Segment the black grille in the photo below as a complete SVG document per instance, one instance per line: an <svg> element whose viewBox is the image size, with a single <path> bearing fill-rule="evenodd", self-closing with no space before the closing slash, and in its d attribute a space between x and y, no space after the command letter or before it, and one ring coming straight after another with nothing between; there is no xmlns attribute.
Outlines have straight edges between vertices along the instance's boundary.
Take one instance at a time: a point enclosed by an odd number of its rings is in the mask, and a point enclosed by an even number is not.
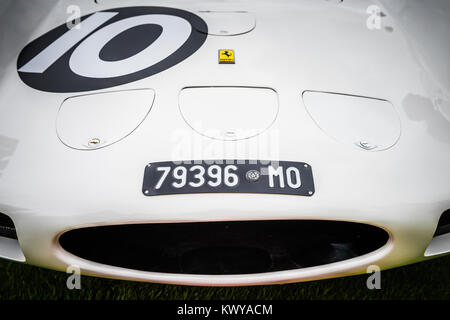
<svg viewBox="0 0 450 320"><path fill-rule="evenodd" d="M387 241L389 237L385 231L373 226L348 222L292 220L288 221L259 221L145 224L92 227L70 231L62 235L59 240L62 247L67 251L81 258L104 264L145 271L191 274L247 274L295 269L326 264L341 261L363 255L382 247Z"/></svg>
<svg viewBox="0 0 450 320"><path fill-rule="evenodd" d="M450 209L447 209L441 216L439 221L434 235L435 237L441 235L445 234L450 232Z"/></svg>
<svg viewBox="0 0 450 320"><path fill-rule="evenodd" d="M15 239L17 239L17 236L15 227L13 222L10 217L2 213L0 213L0 237L5 237Z"/></svg>

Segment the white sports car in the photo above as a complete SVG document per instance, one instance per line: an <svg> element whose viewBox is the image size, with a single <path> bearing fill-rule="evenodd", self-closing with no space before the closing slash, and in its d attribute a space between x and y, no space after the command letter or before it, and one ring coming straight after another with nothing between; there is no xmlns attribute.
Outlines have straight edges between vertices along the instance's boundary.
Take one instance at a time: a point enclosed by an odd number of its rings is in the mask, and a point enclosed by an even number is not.
<svg viewBox="0 0 450 320"><path fill-rule="evenodd" d="M78 266L83 274L131 280L194 285L246 285L295 282L365 273L371 264L386 269L441 256L450 251L450 2L445 0L424 1L416 0L89 0L1 0L0 9L0 257L61 271Z"/></svg>

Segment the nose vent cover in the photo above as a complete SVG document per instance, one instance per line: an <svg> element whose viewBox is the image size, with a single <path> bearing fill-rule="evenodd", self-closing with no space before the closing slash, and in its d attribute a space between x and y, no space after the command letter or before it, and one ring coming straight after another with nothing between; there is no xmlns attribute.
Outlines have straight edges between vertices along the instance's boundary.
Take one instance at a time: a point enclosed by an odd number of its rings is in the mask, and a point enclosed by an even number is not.
<svg viewBox="0 0 450 320"><path fill-rule="evenodd" d="M278 94L274 90L269 88L243 87L192 87L185 88L180 92L179 101L181 115L189 126L198 133L207 137L219 140L241 140L257 136L269 128L274 122L278 114L279 107L278 102Z"/></svg>
<svg viewBox="0 0 450 320"><path fill-rule="evenodd" d="M255 28L256 22L255 17L251 13L243 11L216 11L203 10L196 12L206 23L205 25L200 25L196 24L195 26L198 31L204 33L214 36L234 36L247 33L251 31Z"/></svg>
<svg viewBox="0 0 450 320"><path fill-rule="evenodd" d="M382 247L388 241L389 235L383 230L373 226L347 222L294 220L292 221L250 221L127 225L93 227L69 231L60 237L59 242L63 249L81 258L103 264L137 270L168 273L222 275L259 273L304 268L342 261L369 253Z"/></svg>
<svg viewBox="0 0 450 320"><path fill-rule="evenodd" d="M151 89L142 89L138 90L133 90L91 94L67 98L61 106L57 118L57 133L59 138L66 146L80 150L93 150L109 146L123 139L132 133L144 120L150 111L155 97L155 92Z"/></svg>
<svg viewBox="0 0 450 320"><path fill-rule="evenodd" d="M306 108L310 116L321 130L330 137L343 145L356 148L362 151L380 151L388 149L395 145L400 137L401 131L400 121L393 105L388 101L379 99L341 94L309 91L303 92L303 100Z"/></svg>

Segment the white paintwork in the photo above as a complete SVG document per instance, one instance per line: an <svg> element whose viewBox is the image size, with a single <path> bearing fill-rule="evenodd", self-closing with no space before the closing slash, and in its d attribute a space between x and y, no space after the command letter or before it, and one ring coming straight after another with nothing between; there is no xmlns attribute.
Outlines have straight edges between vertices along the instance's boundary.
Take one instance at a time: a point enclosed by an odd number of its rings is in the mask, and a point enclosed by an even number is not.
<svg viewBox="0 0 450 320"><path fill-rule="evenodd" d="M65 100L62 104L57 117L57 132L58 136L64 144L72 148L83 150L88 150L101 148L112 144L122 139L134 131L145 118L152 107L155 95L154 91L150 89L121 91L71 97ZM98 139L100 143L92 145L88 143L93 139Z"/></svg>
<svg viewBox="0 0 450 320"><path fill-rule="evenodd" d="M428 259L424 254L431 241L441 213L450 208L450 139L449 122L441 106L448 104L448 44L450 31L448 1L434 1L422 6L419 0L395 1L347 0L339 4L312 0L258 0L238 1L164 0L141 1L105 0L98 4L91 0L79 0L83 14L130 5L168 6L187 10L248 11L256 17L257 25L251 32L231 37L208 37L204 45L185 61L149 78L101 91L105 92L153 88L156 98L150 114L133 134L113 145L89 152L69 148L59 140L55 124L61 103L75 94L41 92L26 86L19 78L16 65L19 52L32 40L66 22L66 8L74 1L40 1L14 0L0 10L0 30L5 30L0 42L0 211L11 216L17 228L20 245L27 263L63 271L70 264L80 265L85 274L146 281L204 285L244 285L301 281L364 273L370 263L385 269ZM58 235L74 227L123 223L246 220L265 219L325 219L364 222L383 227L391 233L391 243L368 256L321 267L253 275L209 276L158 274L115 268L82 260L63 252L57 244ZM246 159L253 157L244 146L277 133L276 143L263 151L278 150L279 159L307 162L312 165L316 190L313 197L245 194L205 194L145 197L141 191L144 168L149 162L170 160L180 141L173 140L175 132L184 132L209 147L201 149L204 159L220 157L213 149L222 150L224 146L232 147L228 158ZM279 112L273 125L255 138L226 142L199 135L188 127L179 111L179 93L185 87L235 86L272 88L278 93ZM308 114L301 97L304 91L332 92L375 98L391 102L399 116L402 130L400 139L393 147L381 152L364 152L346 147L324 134ZM371 5L379 5L385 14L380 29L368 30L366 9ZM235 49L236 65L218 65L217 52L221 48ZM417 23L440 27L425 43L420 40L428 34L413 25Z"/></svg>
<svg viewBox="0 0 450 320"><path fill-rule="evenodd" d="M26 260L23 254L20 246L18 241L14 239L4 238L6 237L0 237L0 258L8 259L11 260L19 262L25 262Z"/></svg>
<svg viewBox="0 0 450 320"><path fill-rule="evenodd" d="M399 118L394 108L390 102L376 99L338 94L319 92L312 92L308 91L303 93L303 101L308 112L316 123L327 135L348 146L352 146L364 150L359 145L362 143L369 143L371 151L379 151L387 149L391 147L396 143L400 136L401 130Z"/></svg>
<svg viewBox="0 0 450 320"><path fill-rule="evenodd" d="M207 137L223 140L236 140L245 139L256 136L268 128L275 120L278 113L278 95L274 90L267 88L227 87L199 87L197 88L184 88L180 93L179 101L181 114L187 124L197 132Z"/></svg>
<svg viewBox="0 0 450 320"><path fill-rule="evenodd" d="M428 257L444 254L450 252L450 233L448 233L433 238L433 239L430 243L425 252L425 256Z"/></svg>
<svg viewBox="0 0 450 320"><path fill-rule="evenodd" d="M252 14L248 12L218 11L197 11L196 14L202 18L206 23L208 27L207 31L199 26L198 31L211 35L218 36L231 36L243 34L249 32L255 28L256 22L255 18Z"/></svg>

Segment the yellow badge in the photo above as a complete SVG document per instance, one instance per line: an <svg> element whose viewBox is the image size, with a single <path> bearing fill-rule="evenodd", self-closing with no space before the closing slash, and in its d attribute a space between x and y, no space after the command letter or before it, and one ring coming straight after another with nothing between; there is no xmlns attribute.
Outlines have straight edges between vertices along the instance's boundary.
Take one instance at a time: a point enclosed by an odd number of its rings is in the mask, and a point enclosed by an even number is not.
<svg viewBox="0 0 450 320"><path fill-rule="evenodd" d="M234 50L222 49L220 49L219 52L219 64L233 64L235 63Z"/></svg>

